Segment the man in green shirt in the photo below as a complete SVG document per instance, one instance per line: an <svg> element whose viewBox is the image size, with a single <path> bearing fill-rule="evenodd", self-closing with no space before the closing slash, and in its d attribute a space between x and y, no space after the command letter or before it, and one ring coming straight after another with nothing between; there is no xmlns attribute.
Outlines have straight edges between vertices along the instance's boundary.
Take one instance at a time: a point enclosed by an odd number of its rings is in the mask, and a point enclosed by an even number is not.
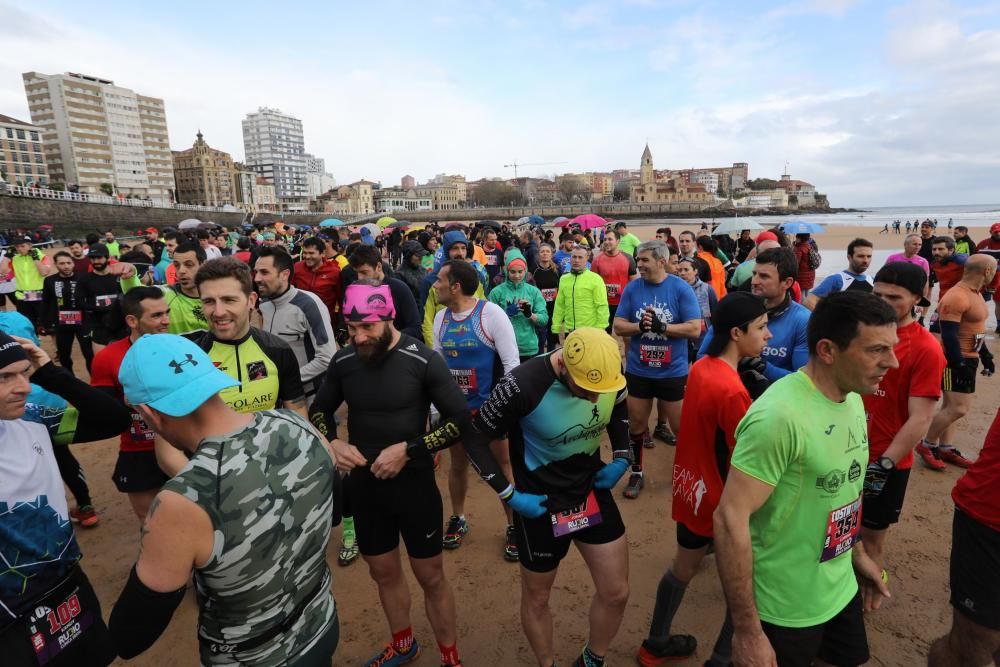
<svg viewBox="0 0 1000 667"><path fill-rule="evenodd" d="M108 230L105 235L104 245L107 247L110 257L117 260L120 256L120 245L115 239L114 231Z"/></svg>
<svg viewBox="0 0 1000 667"><path fill-rule="evenodd" d="M15 279L16 290L15 295L17 299L15 303L18 312L28 318L37 329L40 325L43 306L42 297L45 277L54 271L51 261L40 249L33 247L32 240L28 237L14 239L12 252L8 250L8 254L0 260L0 276L13 271Z"/></svg>
<svg viewBox="0 0 1000 667"><path fill-rule="evenodd" d="M858 541L863 487L868 458L867 424L861 395L875 392L888 370L899 366L892 349L897 341L895 311L873 294L847 291L829 295L814 310L808 326L809 361L802 369L775 382L750 408L738 427L728 480L713 520L719 568L734 627L732 660L735 664L808 666L814 664L861 665L870 660L862 610L878 608L888 592L884 577Z"/></svg>
<svg viewBox="0 0 1000 667"><path fill-rule="evenodd" d="M634 257L637 248L642 241L636 235L629 233L625 222L620 221L615 224L614 229L619 235L619 250L627 255Z"/></svg>
<svg viewBox="0 0 1000 667"><path fill-rule="evenodd" d="M203 311L198 289L194 279L199 268L206 260L205 250L199 245L190 241L177 244L172 254L176 280L175 284L160 286L170 311L170 320L169 333L177 334L193 339L199 338L208 328L208 323Z"/></svg>

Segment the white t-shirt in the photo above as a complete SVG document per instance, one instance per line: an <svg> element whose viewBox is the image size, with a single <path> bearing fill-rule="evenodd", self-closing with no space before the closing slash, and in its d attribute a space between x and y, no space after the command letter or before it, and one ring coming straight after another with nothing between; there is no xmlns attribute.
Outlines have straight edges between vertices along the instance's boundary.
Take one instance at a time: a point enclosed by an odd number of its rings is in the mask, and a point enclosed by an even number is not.
<svg viewBox="0 0 1000 667"><path fill-rule="evenodd" d="M221 250L217 247L211 244L209 244L205 249L206 257L206 261L209 260L222 257Z"/></svg>
<svg viewBox="0 0 1000 667"><path fill-rule="evenodd" d="M484 333L495 342L495 349L501 360L504 374L508 373L520 364L520 359L516 336L509 318L503 309L494 303L486 301L482 313L482 325ZM447 309L442 309L437 312L434 319L433 330L435 332L433 344L434 349L440 353L442 350L440 336L444 316ZM466 310L453 313L453 319L458 320L464 320L471 314L475 307Z"/></svg>

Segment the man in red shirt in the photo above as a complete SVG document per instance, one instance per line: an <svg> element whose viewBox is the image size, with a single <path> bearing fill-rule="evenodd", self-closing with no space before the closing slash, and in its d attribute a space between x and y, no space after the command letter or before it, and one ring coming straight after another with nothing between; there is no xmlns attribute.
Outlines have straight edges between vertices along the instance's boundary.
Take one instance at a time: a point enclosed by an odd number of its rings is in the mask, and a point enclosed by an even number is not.
<svg viewBox="0 0 1000 667"><path fill-rule="evenodd" d="M954 665L992 665L1000 652L1000 409L998 411L986 436L979 458L958 481L952 492L955 509L953 525L950 576L951 604L953 608L953 624L948 634L932 643L928 658L928 667L950 667Z"/></svg>
<svg viewBox="0 0 1000 667"><path fill-rule="evenodd" d="M888 370L876 391L863 397L868 422L869 458L864 489L862 513L862 546L880 569L884 568L884 549L888 527L898 522L913 461L913 448L920 443L932 421L941 390L941 379L946 362L939 342L914 319L914 307L929 305L924 296L927 276L919 266L905 262L891 262L880 269L874 278L874 294L888 303L896 311L898 340L893 349L900 366Z"/></svg>
<svg viewBox="0 0 1000 667"><path fill-rule="evenodd" d="M324 258L326 243L321 239L313 237L305 239L302 243L302 260L294 264L292 275L292 283L296 288L315 293L327 307L330 313L331 323L335 323L337 311L339 306L341 287L341 273L339 264L335 261L329 261Z"/></svg>
<svg viewBox="0 0 1000 667"><path fill-rule="evenodd" d="M741 358L759 356L771 335L767 326L767 311L762 299L747 292L732 292L721 300L712 316L713 338L704 356L691 367L688 378L674 463L672 516L677 525L677 553L671 566L663 576L657 588L656 601L648 638L642 644L636 660L644 667L651 667L692 655L698 643L691 635L671 635L671 625L689 583L698 571L713 539L713 514L721 496L735 440L735 430L751 404L750 386L758 396L768 384L765 378L754 371L746 371L745 381L737 369ZM704 664L712 667L729 665L731 654L732 625L727 615L710 660Z"/></svg>
<svg viewBox="0 0 1000 667"><path fill-rule="evenodd" d="M620 235L616 230L608 230L605 234L601 252L595 255L591 265L591 270L598 274L603 280L606 287L610 314L609 319L609 324L606 330L611 335L614 317L626 284L636 276L637 270L633 257L620 251L619 247Z"/></svg>
<svg viewBox="0 0 1000 667"><path fill-rule="evenodd" d="M955 248L955 240L949 236L938 236L933 239L932 245L933 261L930 266L934 273L940 286L939 299L943 299L949 290L960 281L963 275L965 262L969 257L963 253L956 253Z"/></svg>
<svg viewBox="0 0 1000 667"><path fill-rule="evenodd" d="M132 289L121 297L120 305L130 332L128 336L105 347L94 357L90 384L124 401L124 394L118 376L122 360L134 342L144 334L168 333L170 311L160 288L143 286ZM133 509L140 522L144 520L151 503L169 477L159 468L155 450L155 434L135 409L130 408L132 419L131 427L121 434L119 455L112 478L119 491L127 494Z"/></svg>

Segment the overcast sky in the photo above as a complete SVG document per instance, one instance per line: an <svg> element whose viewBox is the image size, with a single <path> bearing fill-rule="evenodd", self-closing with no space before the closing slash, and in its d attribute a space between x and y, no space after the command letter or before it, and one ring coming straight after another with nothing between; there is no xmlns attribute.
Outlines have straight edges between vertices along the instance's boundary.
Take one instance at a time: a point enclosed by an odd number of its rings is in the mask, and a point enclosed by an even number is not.
<svg viewBox="0 0 1000 667"><path fill-rule="evenodd" d="M779 177L787 160L793 177L814 183L837 206L980 204L1000 202L1000 2L809 0L785 3L699 0L622 0L618 2L543 2L539 0L337 3L172 1L144 7L132 2L53 2L0 2L0 113L29 120L21 72L84 72L165 100L172 149L188 148L199 127L211 145L243 158L241 119L259 106L272 106L303 119L307 150L323 158L339 183L365 178L393 185L407 172L422 181L444 171L469 177L514 176L507 163L561 163L520 168L520 176L637 167L647 139L658 169L725 165L749 161L751 177Z"/></svg>

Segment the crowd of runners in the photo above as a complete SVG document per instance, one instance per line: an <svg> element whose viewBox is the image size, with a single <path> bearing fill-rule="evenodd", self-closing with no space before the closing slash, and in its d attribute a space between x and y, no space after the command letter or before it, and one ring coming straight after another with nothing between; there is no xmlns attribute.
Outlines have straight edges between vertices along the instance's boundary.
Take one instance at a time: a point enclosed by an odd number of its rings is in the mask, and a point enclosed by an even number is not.
<svg viewBox="0 0 1000 667"><path fill-rule="evenodd" d="M673 626L688 585L714 552L727 604L705 665L863 665L870 659L863 616L890 596L886 534L901 517L914 454L931 470L967 469L955 487L951 579L952 629L930 649L929 665L986 665L1000 657L1000 411L976 460L955 448L955 425L969 412L978 379L996 370L985 341L1000 254L1000 222L976 245L962 226L941 237L927 220L882 267L873 267L873 243L858 237L847 248L848 267L814 284L821 257L809 234L785 235L780 228L737 237L663 227L643 243L621 222L590 230L508 226L487 220L472 226L341 230L285 226L147 230L128 247L108 231L45 253L21 237L0 260L0 281L17 309L0 311L0 651L3 665L97 666L142 655L164 631L193 579L199 607L198 640L202 665L331 665L341 631L325 550L339 524L339 565L362 558L377 589L389 636L367 667L409 664L425 650L412 631L411 595L400 540L422 595L442 667L462 665L456 618L476 612L476 599L456 599L443 551L459 549L472 528L497 534L497 561L519 562L521 627L540 667L557 665L550 599L560 563L575 544L593 580L588 636L571 665L601 667L632 597L650 600L649 636L632 650L643 667L694 656L699 640ZM138 556L111 611L105 615L83 568L72 524L94 529L101 521L72 443L121 438L112 480L136 514ZM658 582L629 582L629 547L617 497L642 504L645 454L673 446L672 510L678 550ZM471 468L497 495L497 515L472 527L465 512ZM435 472L441 465L449 487L447 513ZM57 360L50 359L39 336L51 336ZM78 345L87 373L72 363Z"/></svg>

